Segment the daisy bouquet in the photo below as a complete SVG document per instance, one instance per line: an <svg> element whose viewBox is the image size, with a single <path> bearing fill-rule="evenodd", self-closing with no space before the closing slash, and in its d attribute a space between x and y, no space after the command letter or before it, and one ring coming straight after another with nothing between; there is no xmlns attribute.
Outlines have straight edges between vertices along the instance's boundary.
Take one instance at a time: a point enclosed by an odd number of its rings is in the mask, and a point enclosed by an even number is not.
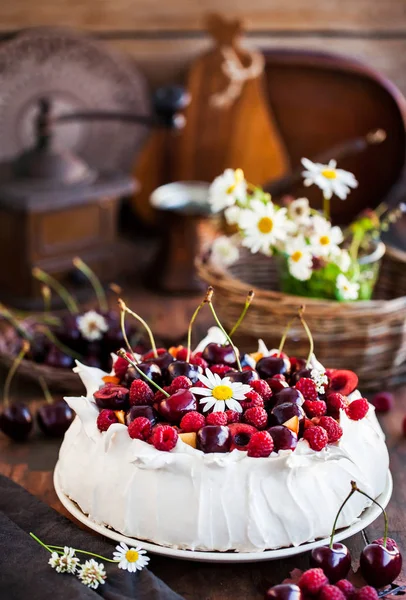
<svg viewBox="0 0 406 600"><path fill-rule="evenodd" d="M365 300L370 298L378 275L379 261L383 254L384 245L379 242L380 232L401 214L403 207L389 211L384 204L375 211L366 211L345 230L330 222L330 203L333 195L344 201L352 189L357 187L358 183L353 174L338 168L334 159L325 165L302 158L304 186L316 185L323 193L323 213L312 209L307 198L289 199L281 206L273 202L271 196L262 189L247 182L241 169L227 169L212 182L209 192L209 200L213 211L223 211L228 225L233 226L237 233L230 237L220 236L213 243L211 249L211 262L217 266L227 267L239 259L239 246L247 248L252 252L278 257L281 286L284 292L303 296L335 299L341 301Z"/></svg>

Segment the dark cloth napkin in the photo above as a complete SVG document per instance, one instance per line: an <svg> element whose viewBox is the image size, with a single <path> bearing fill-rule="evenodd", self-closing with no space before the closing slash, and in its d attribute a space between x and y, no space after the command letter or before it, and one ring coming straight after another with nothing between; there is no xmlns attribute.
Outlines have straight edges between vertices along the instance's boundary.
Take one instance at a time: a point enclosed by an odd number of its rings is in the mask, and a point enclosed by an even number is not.
<svg viewBox="0 0 406 600"><path fill-rule="evenodd" d="M149 570L145 568L135 574L118 569L117 565L104 562L107 578L104 585L100 585L97 590L92 590L80 582L74 575L57 573L48 563L51 554L28 535L30 530L45 543L76 548L92 552L111 558L115 544L78 528L76 525L40 501L10 479L0 475L0 600L100 600L100 597L110 600L182 600L181 596L175 593ZM92 557L82 556L82 561Z"/></svg>

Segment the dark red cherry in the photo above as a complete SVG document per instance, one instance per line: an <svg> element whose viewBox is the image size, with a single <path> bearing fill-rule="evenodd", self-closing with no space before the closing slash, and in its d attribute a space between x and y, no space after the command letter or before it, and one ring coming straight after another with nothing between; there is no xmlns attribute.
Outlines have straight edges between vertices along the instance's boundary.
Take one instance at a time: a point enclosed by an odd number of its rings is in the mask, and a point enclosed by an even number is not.
<svg viewBox="0 0 406 600"><path fill-rule="evenodd" d="M295 416L299 417L299 424L302 425L304 420L305 414L303 410L300 405L291 402L287 402L274 407L269 414L269 423L272 425L282 425L289 420Z"/></svg>
<svg viewBox="0 0 406 600"><path fill-rule="evenodd" d="M72 368L74 364L74 359L64 353L55 346L51 346L51 347L44 361L47 366L58 368Z"/></svg>
<svg viewBox="0 0 406 600"><path fill-rule="evenodd" d="M202 356L209 364L224 364L228 365L232 367L236 366L236 356L234 351L231 345L223 345L212 342L214 343L209 343L203 351Z"/></svg>
<svg viewBox="0 0 406 600"><path fill-rule="evenodd" d="M345 579L350 571L351 565L351 556L347 547L340 543L334 543L332 549L328 546L321 546L312 550L311 552L310 561L312 567L317 568L321 568L329 580L332 585L341 579Z"/></svg>
<svg viewBox="0 0 406 600"><path fill-rule="evenodd" d="M196 398L193 393L185 389L180 389L169 397L165 397L158 405L158 411L162 418L172 424L179 424L183 416L188 412L197 410L197 406L198 404Z"/></svg>
<svg viewBox="0 0 406 600"><path fill-rule="evenodd" d="M148 405L135 405L130 408L126 414L125 418L127 426L136 418L140 417L144 417L150 420L153 425L157 422L158 418L158 414L156 410L152 407Z"/></svg>
<svg viewBox="0 0 406 600"><path fill-rule="evenodd" d="M28 407L24 404L15 403L5 406L0 416L0 430L7 436L16 441L24 441L28 436L31 431L33 425L33 421L31 413Z"/></svg>
<svg viewBox="0 0 406 600"><path fill-rule="evenodd" d="M239 382L245 384L249 384L253 381L259 379L259 376L257 372L251 369L245 369L242 371L232 371L225 373L225 377L229 378L233 382Z"/></svg>
<svg viewBox="0 0 406 600"><path fill-rule="evenodd" d="M229 428L225 426L213 426L208 425L201 428L197 434L197 448L206 453L224 453L229 452L231 444L231 436Z"/></svg>
<svg viewBox="0 0 406 600"><path fill-rule="evenodd" d="M231 445L230 449L246 450L249 442L252 436L257 430L256 428L248 424L242 423L233 423L228 426L231 434Z"/></svg>
<svg viewBox="0 0 406 600"><path fill-rule="evenodd" d="M160 367L156 364L152 362L141 362L136 365L140 370L156 383L160 386L162 383L162 373ZM156 388L145 379L134 367L130 365L124 377L124 384L130 387L132 382L135 380L140 379L146 382L151 388L156 393Z"/></svg>
<svg viewBox="0 0 406 600"><path fill-rule="evenodd" d="M178 360L173 362L168 366L167 371L167 377L168 383L172 382L176 377L181 376L186 376L191 380L193 384L199 380L198 375L203 373L203 369L197 365L193 365L185 361Z"/></svg>
<svg viewBox="0 0 406 600"><path fill-rule="evenodd" d="M273 439L274 443L274 451L279 453L279 450L293 450L296 448L298 440L297 435L288 428L282 425L276 425L268 429L268 433L270 434Z"/></svg>
<svg viewBox="0 0 406 600"><path fill-rule="evenodd" d="M288 383L285 380L273 377L266 379L266 380L271 389L273 393L273 395L276 395L281 390L289 387Z"/></svg>
<svg viewBox="0 0 406 600"><path fill-rule="evenodd" d="M265 595L265 600L302 600L302 596L300 588L295 584L279 584L268 589Z"/></svg>
<svg viewBox="0 0 406 600"><path fill-rule="evenodd" d="M292 374L290 378L290 382L292 386L296 384L301 378L311 378L311 369L302 368Z"/></svg>
<svg viewBox="0 0 406 600"><path fill-rule="evenodd" d="M277 374L284 374L288 372L289 368L289 362L286 358L282 357L272 356L267 356L260 359L256 365L256 369L259 375L263 379L267 379L272 377Z"/></svg>
<svg viewBox="0 0 406 600"><path fill-rule="evenodd" d="M97 405L100 409L125 410L129 407L129 390L125 387L112 384L107 384L94 393L94 398Z"/></svg>
<svg viewBox="0 0 406 600"><path fill-rule="evenodd" d="M65 401L62 399L52 404L46 404L40 407L37 412L37 421L40 428L45 434L51 437L62 437L69 427L75 417L74 413Z"/></svg>
<svg viewBox="0 0 406 600"><path fill-rule="evenodd" d="M304 398L301 392L297 389L288 387L283 389L277 393L274 397L274 405L276 406L284 403L289 402L297 404L301 406L304 402Z"/></svg>
<svg viewBox="0 0 406 600"><path fill-rule="evenodd" d="M363 577L368 584L377 588L381 588L390 584L399 576L402 566L402 555L397 547L386 548L381 544L373 543L366 546L362 551L360 557L360 569Z"/></svg>
<svg viewBox="0 0 406 600"><path fill-rule="evenodd" d="M175 358L168 352L164 348L159 348L157 352L158 352L158 357L155 357L152 351L149 352L143 356L143 362L150 363L157 365L160 369L163 376L165 376L169 365L175 361Z"/></svg>

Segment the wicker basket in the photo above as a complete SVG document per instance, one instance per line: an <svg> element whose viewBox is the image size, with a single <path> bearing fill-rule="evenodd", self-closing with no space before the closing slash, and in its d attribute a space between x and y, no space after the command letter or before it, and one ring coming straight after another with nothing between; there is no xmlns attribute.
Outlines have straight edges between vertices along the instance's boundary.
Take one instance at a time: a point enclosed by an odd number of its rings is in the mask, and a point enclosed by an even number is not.
<svg viewBox="0 0 406 600"><path fill-rule="evenodd" d="M230 328L239 316L247 293L253 288L257 294L235 338L236 342L243 348L251 351L257 347L257 339L261 337L270 348L278 346L287 321L295 315L301 303L306 305L305 317L314 337L316 355L326 367L354 369L359 376L362 389L371 390L394 386L406 381L406 253L388 248L383 260L373 300L347 303L288 295L277 291L277 272L275 262L264 256L251 254L247 251L243 251L239 260L226 272L221 272L205 261L198 261L199 276L215 288L214 302L224 325ZM309 344L306 336L300 325L291 328L286 350L296 356L307 356Z"/></svg>

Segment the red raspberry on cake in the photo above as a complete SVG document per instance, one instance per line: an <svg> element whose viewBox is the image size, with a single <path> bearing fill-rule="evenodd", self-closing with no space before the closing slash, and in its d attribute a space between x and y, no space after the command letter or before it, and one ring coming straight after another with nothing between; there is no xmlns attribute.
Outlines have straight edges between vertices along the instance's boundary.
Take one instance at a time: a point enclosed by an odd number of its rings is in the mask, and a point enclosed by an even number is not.
<svg viewBox="0 0 406 600"><path fill-rule="evenodd" d="M327 445L328 441L328 436L326 431L321 427L316 425L310 428L309 428L304 431L303 437L308 443L311 449L316 451L320 451Z"/></svg>
<svg viewBox="0 0 406 600"><path fill-rule="evenodd" d="M262 457L264 458L269 457L272 452L274 445L273 439L270 434L266 431L259 431L252 435L247 447L248 455L250 457L255 457L257 458Z"/></svg>
<svg viewBox="0 0 406 600"><path fill-rule="evenodd" d="M206 425L214 425L223 426L227 425L227 415L223 412L213 412L209 414L208 414L206 418Z"/></svg>
<svg viewBox="0 0 406 600"><path fill-rule="evenodd" d="M343 433L342 429L338 423L335 419L329 416L322 416L319 420L319 425L327 432L328 438L328 443L334 443L338 441L342 437Z"/></svg>
<svg viewBox="0 0 406 600"><path fill-rule="evenodd" d="M247 392L245 396L245 400L240 402L241 405L244 411L245 410L255 407L259 407L263 408L264 406L264 400L256 391L252 390L248 392Z"/></svg>
<svg viewBox="0 0 406 600"><path fill-rule="evenodd" d="M346 596L344 594L340 589L340 588L334 585L327 584L323 586L319 593L318 600L346 600Z"/></svg>
<svg viewBox="0 0 406 600"><path fill-rule="evenodd" d="M328 585L328 579L321 568L314 568L306 571L302 574L298 582L300 589L306 594L313 595L317 595L324 585Z"/></svg>
<svg viewBox="0 0 406 600"><path fill-rule="evenodd" d="M178 439L178 434L177 430L173 427L169 425L157 425L154 429L152 433L151 439L153 446L157 449L161 451L170 451L174 449L177 443Z"/></svg>
<svg viewBox="0 0 406 600"><path fill-rule="evenodd" d="M154 401L154 393L146 382L140 379L135 379L131 384L129 398L130 405L152 405Z"/></svg>
<svg viewBox="0 0 406 600"><path fill-rule="evenodd" d="M355 400L348 405L345 410L348 417L352 420L360 420L364 418L367 414L369 410L369 404L366 398L361 398Z"/></svg>
<svg viewBox="0 0 406 600"><path fill-rule="evenodd" d="M271 398L273 394L271 389L268 383L264 380L258 379L260 380L255 380L250 382L250 385L253 389L256 392L261 396L265 403L269 401Z"/></svg>
<svg viewBox="0 0 406 600"><path fill-rule="evenodd" d="M355 595L355 600L378 600L379 597L377 592L376 589L371 586L363 586L362 588L358 589Z"/></svg>
<svg viewBox="0 0 406 600"><path fill-rule="evenodd" d="M343 579L338 581L335 585L341 590L347 600L352 600L353 597L355 593L355 589L353 585L350 581L346 579Z"/></svg>
<svg viewBox="0 0 406 600"><path fill-rule="evenodd" d="M227 373L233 370L229 365L221 364L214 364L209 367L212 373L218 374L218 375L222 377L226 375L226 373Z"/></svg>
<svg viewBox="0 0 406 600"><path fill-rule="evenodd" d="M231 444L230 451L234 449L242 450L246 450L249 442L253 434L257 432L256 428L248 424L242 423L233 423L228 426L231 434Z"/></svg>
<svg viewBox="0 0 406 600"><path fill-rule="evenodd" d="M329 415L338 418L340 409L345 409L348 403L346 398L342 394L338 392L332 392L327 395L327 410Z"/></svg>
<svg viewBox="0 0 406 600"><path fill-rule="evenodd" d="M309 418L318 417L325 415L327 411L326 403L322 400L316 400L314 401L306 400L303 405L303 408L306 414Z"/></svg>
<svg viewBox="0 0 406 600"><path fill-rule="evenodd" d="M318 397L317 386L315 382L310 378L302 378L296 383L295 388L301 392L304 397L306 401L317 401Z"/></svg>
<svg viewBox="0 0 406 600"><path fill-rule="evenodd" d="M182 418L180 422L180 427L184 433L189 433L196 432L200 429L205 425L205 418L201 413L194 411L185 414Z"/></svg>
<svg viewBox="0 0 406 600"><path fill-rule="evenodd" d="M236 411L228 409L228 410L224 411L227 417L227 422L228 424L241 422L242 414Z"/></svg>
<svg viewBox="0 0 406 600"><path fill-rule="evenodd" d="M127 371L129 364L124 358L120 357L118 357L114 364L114 367L113 367L115 375L121 380L123 379ZM131 359L132 359L131 355L128 353L126 353L127 357Z"/></svg>
<svg viewBox="0 0 406 600"><path fill-rule="evenodd" d="M315 425L315 423L311 420L306 417L305 416L304 423L304 430L309 429L307 428L314 427Z"/></svg>
<svg viewBox="0 0 406 600"><path fill-rule="evenodd" d="M207 367L208 369L208 363L202 356L200 352L195 355L191 357L190 362L192 365L199 366L203 369L203 373Z"/></svg>
<svg viewBox="0 0 406 600"><path fill-rule="evenodd" d="M152 430L152 425L150 420L145 417L137 417L129 424L128 429L129 436L133 439L136 439L146 441L151 434Z"/></svg>
<svg viewBox="0 0 406 600"><path fill-rule="evenodd" d="M186 361L187 359L188 349L185 347L181 346L177 348L177 349L175 358L180 361Z"/></svg>
<svg viewBox="0 0 406 600"><path fill-rule="evenodd" d="M108 430L111 425L119 422L118 418L114 410L106 409L102 409L97 418L97 426L99 430L103 432Z"/></svg>
<svg viewBox="0 0 406 600"><path fill-rule="evenodd" d="M169 387L172 394L181 389L188 389L192 387L192 383L190 379L188 377L184 376L179 376L174 378L170 386Z"/></svg>
<svg viewBox="0 0 406 600"><path fill-rule="evenodd" d="M267 426L268 417L267 413L264 408L258 406L247 409L243 416L244 421L249 424L259 429L263 429Z"/></svg>

